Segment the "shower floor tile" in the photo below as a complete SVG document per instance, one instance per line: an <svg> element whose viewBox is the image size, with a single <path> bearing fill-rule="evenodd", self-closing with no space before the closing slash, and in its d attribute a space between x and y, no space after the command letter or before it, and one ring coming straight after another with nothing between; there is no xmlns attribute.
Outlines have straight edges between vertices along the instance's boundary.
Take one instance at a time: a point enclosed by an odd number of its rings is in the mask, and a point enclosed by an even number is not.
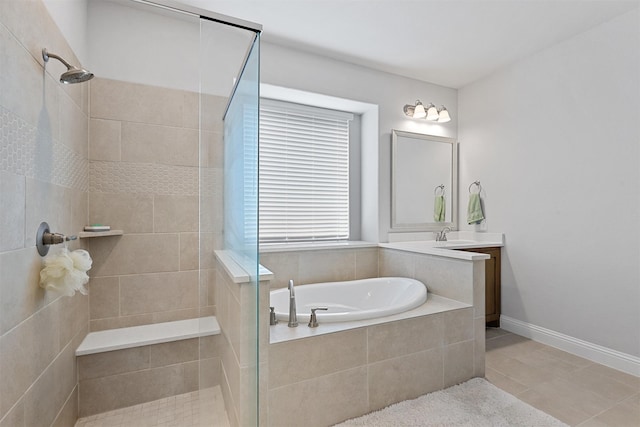
<svg viewBox="0 0 640 427"><path fill-rule="evenodd" d="M220 385L215 387L189 393L173 396L142 404L81 418L76 422L75 427L204 427L229 427L229 422L226 413Z"/></svg>

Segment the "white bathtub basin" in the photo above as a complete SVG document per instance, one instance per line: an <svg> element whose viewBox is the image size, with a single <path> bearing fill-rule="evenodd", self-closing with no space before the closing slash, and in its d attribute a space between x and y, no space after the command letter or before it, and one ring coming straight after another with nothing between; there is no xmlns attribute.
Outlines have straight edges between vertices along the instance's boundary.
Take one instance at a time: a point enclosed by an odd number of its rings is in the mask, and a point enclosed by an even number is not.
<svg viewBox="0 0 640 427"><path fill-rule="evenodd" d="M328 307L329 311L316 311L318 323L329 322L339 322L361 320L382 317L404 312L420 306L427 300L427 293L426 286L421 282L410 278L390 277L338 282L333 282L296 286L295 290L298 319L301 325L309 321L311 308L320 307ZM289 309L289 292L287 288L270 291L270 306L275 307L276 317L281 321L288 321Z"/></svg>

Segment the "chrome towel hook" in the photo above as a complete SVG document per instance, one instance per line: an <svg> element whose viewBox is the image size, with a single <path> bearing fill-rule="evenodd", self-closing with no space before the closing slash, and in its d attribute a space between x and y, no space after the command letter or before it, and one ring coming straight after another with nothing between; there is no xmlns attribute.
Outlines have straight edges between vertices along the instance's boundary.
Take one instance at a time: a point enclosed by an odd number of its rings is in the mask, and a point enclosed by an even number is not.
<svg viewBox="0 0 640 427"><path fill-rule="evenodd" d="M50 245L59 244L68 241L76 240L78 236L66 236L62 234L58 233L51 233L49 227L48 223L42 222L37 230L36 243L39 255L43 256L47 255Z"/></svg>
<svg viewBox="0 0 640 427"><path fill-rule="evenodd" d="M478 195L482 190L482 188L479 180L471 183L469 187L469 192L471 195L472 191L471 191L473 186L476 185L478 189Z"/></svg>
<svg viewBox="0 0 640 427"><path fill-rule="evenodd" d="M445 188L444 184L443 184L436 186L434 189L434 195L439 196L437 195L441 195L444 196L445 192ZM438 190L440 190L441 194L438 194Z"/></svg>

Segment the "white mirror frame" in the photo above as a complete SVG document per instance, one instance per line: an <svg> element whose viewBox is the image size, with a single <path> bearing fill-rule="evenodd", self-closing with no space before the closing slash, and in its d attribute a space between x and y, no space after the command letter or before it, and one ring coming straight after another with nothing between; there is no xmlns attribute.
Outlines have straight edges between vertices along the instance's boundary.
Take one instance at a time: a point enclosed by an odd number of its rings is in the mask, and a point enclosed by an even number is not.
<svg viewBox="0 0 640 427"><path fill-rule="evenodd" d="M409 132L392 129L392 155L391 184L391 231L398 232L440 231L445 227L449 227L453 230L457 230L458 224L458 145L456 139ZM450 170L451 182L444 183L447 188L450 188L451 206L451 221L415 223L397 223L397 213L398 207L396 202L397 192L396 186L398 181L397 174L401 171L404 173L412 173L397 163L398 159L397 148L398 150L399 137L423 140L428 141L449 144L451 148L451 161ZM433 188L425 188L426 196L433 195ZM428 165L427 161L424 165Z"/></svg>

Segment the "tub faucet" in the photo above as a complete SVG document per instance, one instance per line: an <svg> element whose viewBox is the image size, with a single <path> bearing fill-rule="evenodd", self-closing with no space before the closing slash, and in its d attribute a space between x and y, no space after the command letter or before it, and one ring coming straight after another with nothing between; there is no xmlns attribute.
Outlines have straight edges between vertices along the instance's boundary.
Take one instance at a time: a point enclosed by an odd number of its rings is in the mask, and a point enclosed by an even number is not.
<svg viewBox="0 0 640 427"><path fill-rule="evenodd" d="M447 241L447 238L446 233L451 231L451 228L449 227L444 227L440 232L436 233L435 241Z"/></svg>
<svg viewBox="0 0 640 427"><path fill-rule="evenodd" d="M294 286L294 281L290 279L288 287L290 296L289 302L290 300L289 309L289 316L288 327L298 327L298 322L296 310L296 304Z"/></svg>

